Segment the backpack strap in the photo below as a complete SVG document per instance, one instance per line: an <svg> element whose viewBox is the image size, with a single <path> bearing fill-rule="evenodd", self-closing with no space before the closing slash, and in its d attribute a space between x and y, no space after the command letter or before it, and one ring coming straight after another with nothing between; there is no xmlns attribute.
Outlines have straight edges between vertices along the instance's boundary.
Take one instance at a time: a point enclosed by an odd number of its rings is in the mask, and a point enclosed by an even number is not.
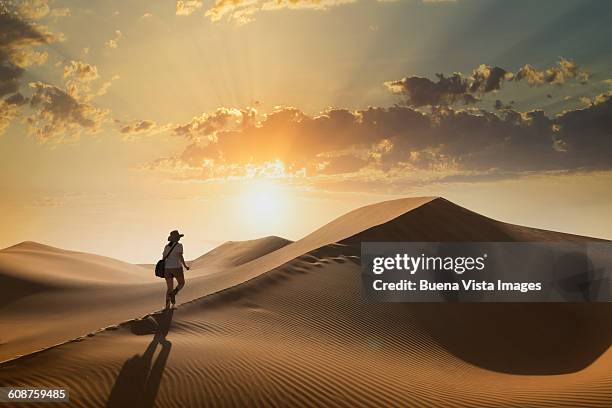
<svg viewBox="0 0 612 408"><path fill-rule="evenodd" d="M162 261L165 261L171 253L175 247L177 244L178 246L178 242L176 242L171 248L169 252L164 256L163 255Z"/></svg>

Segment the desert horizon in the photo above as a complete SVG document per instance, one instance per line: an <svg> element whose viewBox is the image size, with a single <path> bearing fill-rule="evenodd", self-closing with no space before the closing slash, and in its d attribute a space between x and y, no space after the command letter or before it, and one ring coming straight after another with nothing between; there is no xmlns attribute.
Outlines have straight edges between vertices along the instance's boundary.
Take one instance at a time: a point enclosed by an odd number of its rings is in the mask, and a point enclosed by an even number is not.
<svg viewBox="0 0 612 408"><path fill-rule="evenodd" d="M22 241L12 243L1 249L9 249L16 246L23 245L43 245L66 251L81 252L89 254L112 258L124 262L141 266L153 266L153 260L155 260L159 252L159 248L151 250L152 256L144 258L139 258L135 260L115 258L109 254L92 252L80 250L75 248L57 247L53 244L54 239L50 239L51 243L35 239L29 239ZM297 237L293 240L283 236L274 234L244 239L230 239L211 246L210 243L201 244L203 248L198 248L190 244L189 248L191 255L197 257L199 252L206 251L199 256L205 255L209 252L219 249L227 244L238 242L245 242L254 241L272 238L288 242L298 241L310 234L311 231ZM560 230L556 230L552 228L540 228L545 229L555 232L573 235L581 235L578 231ZM611 237L605 236L591 236L595 239L606 240L610 240ZM327 224L323 222L319 225L314 225L313 230L323 227ZM159 241L163 243L165 234L161 234ZM384 201L397 200L403 199L395 197ZM441 196L429 196L432 198L445 198ZM374 205L381 202L375 202L367 205ZM329 222L333 221L336 218L332 218ZM492 218L496 218L495 217L488 215Z"/></svg>

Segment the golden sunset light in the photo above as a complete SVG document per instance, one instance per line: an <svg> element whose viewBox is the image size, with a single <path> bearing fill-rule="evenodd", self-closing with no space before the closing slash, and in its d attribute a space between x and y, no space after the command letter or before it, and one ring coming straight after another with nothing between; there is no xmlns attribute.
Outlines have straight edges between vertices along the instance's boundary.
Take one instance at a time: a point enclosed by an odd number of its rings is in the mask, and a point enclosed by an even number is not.
<svg viewBox="0 0 612 408"><path fill-rule="evenodd" d="M379 196L443 195L503 220L610 238L609 151L596 147L601 133L588 117L603 118L609 84L602 54L593 54L603 43L590 39L589 46L566 50L548 47L537 56L521 54L510 39L516 28L509 23L494 34L500 37L494 48L498 60L492 59L493 41L454 56L456 36L479 9L495 11L495 5L477 2L397 2L375 5L356 2L263 2L208 5L199 1L155 4L115 2L80 4L56 1L5 2L3 58L14 70L3 74L0 147L5 154L0 178L6 197L1 204L7 228L0 235L0 247L33 238L47 243L89 251L104 247L105 253L142 263L154 254L145 249L126 251L109 243L129 231L148 248L157 230L146 230L129 221L140 217L164 219L164 212L182 212L185 207L202 215L220 207L220 217L237 222L215 230L205 215L200 216L201 226L189 222L201 244L255 236L266 222L276 222L280 211L289 219L306 215L321 225L351 207L378 200ZM245 189L237 185L252 178L283 181L284 201L297 201L290 196L308 197L302 205L258 204L257 222L238 223L245 208L224 201L241 200L261 183ZM576 5L558 6L530 35L539 38ZM288 221L274 232L295 240L308 231ZM76 238L60 237L56 229L99 222ZM570 202L585 200L592 214L585 218ZM592 123L589 136L573 136L583 120ZM434 35L422 36L420 26L439 26ZM481 190L489 199L473 198ZM558 199L558 194L568 195L570 201ZM227 231L241 231L235 236L226 236ZM523 209L528 195L530 212ZM267 196L253 191L249 197Z"/></svg>
<svg viewBox="0 0 612 408"><path fill-rule="evenodd" d="M242 221L242 225L254 231L263 230L271 228L282 228L283 223L289 222L292 206L290 193L274 182L265 180L251 183L244 186L244 191L237 196L237 202L241 204L236 214ZM259 236L265 235L265 233L260 233Z"/></svg>

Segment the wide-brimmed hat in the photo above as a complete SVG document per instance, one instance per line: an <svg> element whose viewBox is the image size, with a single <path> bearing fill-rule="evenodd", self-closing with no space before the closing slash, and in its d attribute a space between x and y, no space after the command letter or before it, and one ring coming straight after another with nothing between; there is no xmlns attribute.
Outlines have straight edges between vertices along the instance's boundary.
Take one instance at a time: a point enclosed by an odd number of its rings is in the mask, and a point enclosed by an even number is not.
<svg viewBox="0 0 612 408"><path fill-rule="evenodd" d="M180 238L184 236L184 234L181 234L177 231L179 230L173 230L172 232L171 230L169 237L168 236L168 241L170 241L174 238Z"/></svg>

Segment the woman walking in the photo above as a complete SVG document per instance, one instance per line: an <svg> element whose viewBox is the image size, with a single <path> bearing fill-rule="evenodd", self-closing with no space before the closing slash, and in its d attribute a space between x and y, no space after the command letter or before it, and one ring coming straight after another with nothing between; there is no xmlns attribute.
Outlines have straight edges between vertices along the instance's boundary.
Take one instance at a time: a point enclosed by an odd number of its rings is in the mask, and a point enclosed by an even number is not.
<svg viewBox="0 0 612 408"><path fill-rule="evenodd" d="M170 308L170 304L175 305L176 301L176 294L184 287L185 281L183 271L183 265L187 270L191 269L187 265L183 257L183 247L179 240L185 235L180 233L176 230L172 230L168 238L168 244L164 247L163 254L165 261L165 271L164 276L167 284L166 299L166 309ZM174 284L174 278L177 282L176 288L173 288Z"/></svg>

